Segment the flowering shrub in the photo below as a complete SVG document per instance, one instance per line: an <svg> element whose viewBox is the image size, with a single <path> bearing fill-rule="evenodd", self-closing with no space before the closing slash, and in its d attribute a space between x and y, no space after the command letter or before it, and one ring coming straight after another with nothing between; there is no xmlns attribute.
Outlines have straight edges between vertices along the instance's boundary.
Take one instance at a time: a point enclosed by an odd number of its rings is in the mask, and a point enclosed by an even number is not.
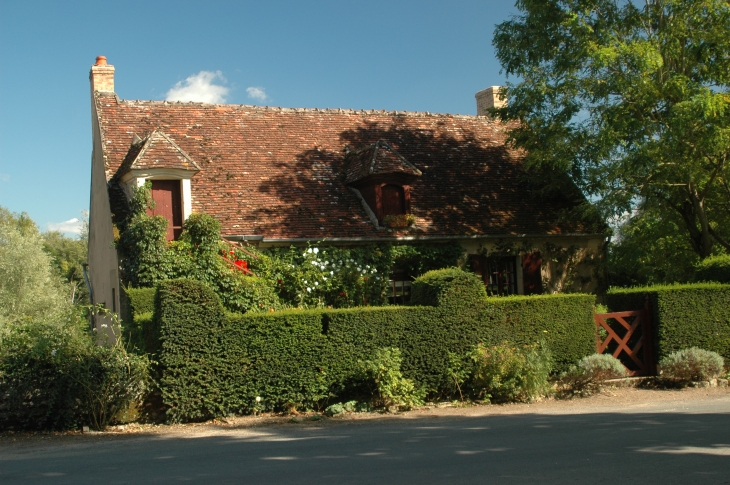
<svg viewBox="0 0 730 485"><path fill-rule="evenodd" d="M392 262L388 246L374 246L347 248L311 246L306 248L271 249L260 253L260 257L256 259L250 258L249 262L252 272L275 282L280 298L289 305L300 308L349 307L364 305L382 305L386 300L386 292L389 280L388 275Z"/></svg>
<svg viewBox="0 0 730 485"><path fill-rule="evenodd" d="M151 205L150 184L138 188L131 203L132 212L122 225L119 246L122 256L123 279L134 287L150 287L165 279L188 278L207 283L218 295L227 309L238 312L261 311L290 307L301 308L341 308L388 303L389 276L395 267L414 278L426 271L457 264L464 251L458 243L407 246L386 244L340 247L329 246L322 244L305 247L275 248L261 250L231 246L221 240L219 222L208 214L193 214L185 221L180 239L171 243L166 242L166 222L164 218L147 216L145 209Z"/></svg>

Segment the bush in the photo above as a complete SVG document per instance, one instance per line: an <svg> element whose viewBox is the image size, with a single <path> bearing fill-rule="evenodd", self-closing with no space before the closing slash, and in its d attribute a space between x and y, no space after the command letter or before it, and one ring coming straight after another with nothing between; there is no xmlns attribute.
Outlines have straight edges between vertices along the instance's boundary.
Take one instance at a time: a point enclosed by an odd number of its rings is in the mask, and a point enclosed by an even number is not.
<svg viewBox="0 0 730 485"><path fill-rule="evenodd" d="M287 310L268 313L226 314L212 291L200 283L189 280L169 280L159 285L154 327L149 333L159 335L159 361L161 365L163 397L170 410L169 420L194 420L233 413L288 409L292 407L321 408L331 396L346 399L359 397L358 378L362 376L361 362L370 361L379 349L395 347L400 348L400 370L402 377L434 396L454 393L452 380L444 371L449 365L449 352L463 357L480 340L487 347L506 341L519 348L542 339L553 354L557 369L594 351L593 295L565 295L484 299L469 306L450 304L439 307L366 307L330 310Z"/></svg>
<svg viewBox="0 0 730 485"><path fill-rule="evenodd" d="M541 344L522 347L515 347L508 343L504 343L496 346L488 347L480 343L470 354L473 365L473 373L468 385L476 397L489 401L498 402L531 401L548 394L550 387L548 380L552 367L549 351Z"/></svg>
<svg viewBox="0 0 730 485"><path fill-rule="evenodd" d="M438 270L432 270L415 279L412 285L412 292L411 301L413 305L440 306L447 303L482 302L487 296L483 282L473 273L466 272L458 268L447 268Z"/></svg>
<svg viewBox="0 0 730 485"><path fill-rule="evenodd" d="M695 281L708 281L724 283L730 283L730 255L719 255L709 257L699 262L695 268Z"/></svg>
<svg viewBox="0 0 730 485"><path fill-rule="evenodd" d="M79 314L70 310L65 316L54 321L26 321L14 326L4 337L0 346L0 428L36 430L45 429L67 429L87 425L100 430L113 421L118 412L141 400L148 387L149 379L149 362L147 358L128 353L120 341L110 346L99 346L85 328L88 324Z"/></svg>
<svg viewBox="0 0 730 485"><path fill-rule="evenodd" d="M402 359L400 350L396 347L377 349L372 358L361 363L361 371L366 382L371 385L374 407L381 407L387 410L394 406L400 409L408 409L423 403L425 392L416 388L412 380L403 377L401 370Z"/></svg>
<svg viewBox="0 0 730 485"><path fill-rule="evenodd" d="M593 391L597 390L602 382L609 379L623 378L628 376L628 371L621 361L609 354L595 354L584 357L576 365L561 375L560 382L569 392L580 392Z"/></svg>
<svg viewBox="0 0 730 485"><path fill-rule="evenodd" d="M684 349L670 354L661 359L659 363L660 376L664 379L668 379L681 384L687 384L693 381L706 381L720 376L723 371L724 362L722 357L715 352L705 350L695 347Z"/></svg>
<svg viewBox="0 0 730 485"><path fill-rule="evenodd" d="M656 356L658 360L674 352L691 347L698 347L716 352L726 359L730 358L730 286L717 283L697 283L693 284L657 286L628 289L611 289L607 295L608 306L613 311L623 311L643 309L645 299L648 294L652 315Z"/></svg>

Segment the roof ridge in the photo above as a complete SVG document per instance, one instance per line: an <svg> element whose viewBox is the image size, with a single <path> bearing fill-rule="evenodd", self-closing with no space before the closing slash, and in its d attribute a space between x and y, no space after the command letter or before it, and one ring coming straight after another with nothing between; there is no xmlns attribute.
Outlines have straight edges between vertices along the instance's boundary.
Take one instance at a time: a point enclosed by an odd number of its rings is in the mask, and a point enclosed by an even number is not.
<svg viewBox="0 0 730 485"><path fill-rule="evenodd" d="M116 93L96 92L99 97L107 96L116 98L118 104L162 106L169 105L222 107L291 113L312 113L345 114L381 115L417 117L447 117L461 119L475 119L482 120L487 123L498 124L504 123L484 116L448 113L438 113L426 111L419 111L372 109L330 108L308 108L286 107L268 106L241 104L193 102L148 100L135 100L121 99Z"/></svg>

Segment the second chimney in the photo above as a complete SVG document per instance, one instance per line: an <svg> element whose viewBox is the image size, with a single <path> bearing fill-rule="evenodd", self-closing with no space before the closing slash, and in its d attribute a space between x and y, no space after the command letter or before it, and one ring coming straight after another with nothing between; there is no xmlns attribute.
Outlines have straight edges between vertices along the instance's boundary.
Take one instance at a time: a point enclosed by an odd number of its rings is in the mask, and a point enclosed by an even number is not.
<svg viewBox="0 0 730 485"><path fill-rule="evenodd" d="M107 64L106 56L98 56L96 59L96 63L91 67L90 78L91 88L92 92L97 91L114 92L114 73L115 69L114 66Z"/></svg>
<svg viewBox="0 0 730 485"><path fill-rule="evenodd" d="M488 109L491 108L501 108L507 105L507 101L499 99L499 93L502 88L499 86L493 86L476 93L475 96L477 104L477 116L489 116Z"/></svg>

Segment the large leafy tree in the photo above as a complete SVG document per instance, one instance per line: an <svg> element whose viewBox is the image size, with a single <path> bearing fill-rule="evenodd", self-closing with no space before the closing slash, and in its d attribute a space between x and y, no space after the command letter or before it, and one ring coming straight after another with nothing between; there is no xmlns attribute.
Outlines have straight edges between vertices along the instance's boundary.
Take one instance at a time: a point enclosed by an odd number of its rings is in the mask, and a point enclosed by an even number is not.
<svg viewBox="0 0 730 485"><path fill-rule="evenodd" d="M517 0L520 14L497 26L493 41L504 71L518 80L505 86L509 105L494 112L503 119L519 120L518 127L511 132L511 142L526 150L528 167L555 167L567 171L590 200L595 201L608 217L649 206L655 215L681 221L680 230L694 253L703 259L721 247L730 252L730 170L727 159L730 148L730 6L726 0L648 0L644 2L609 0Z"/></svg>

